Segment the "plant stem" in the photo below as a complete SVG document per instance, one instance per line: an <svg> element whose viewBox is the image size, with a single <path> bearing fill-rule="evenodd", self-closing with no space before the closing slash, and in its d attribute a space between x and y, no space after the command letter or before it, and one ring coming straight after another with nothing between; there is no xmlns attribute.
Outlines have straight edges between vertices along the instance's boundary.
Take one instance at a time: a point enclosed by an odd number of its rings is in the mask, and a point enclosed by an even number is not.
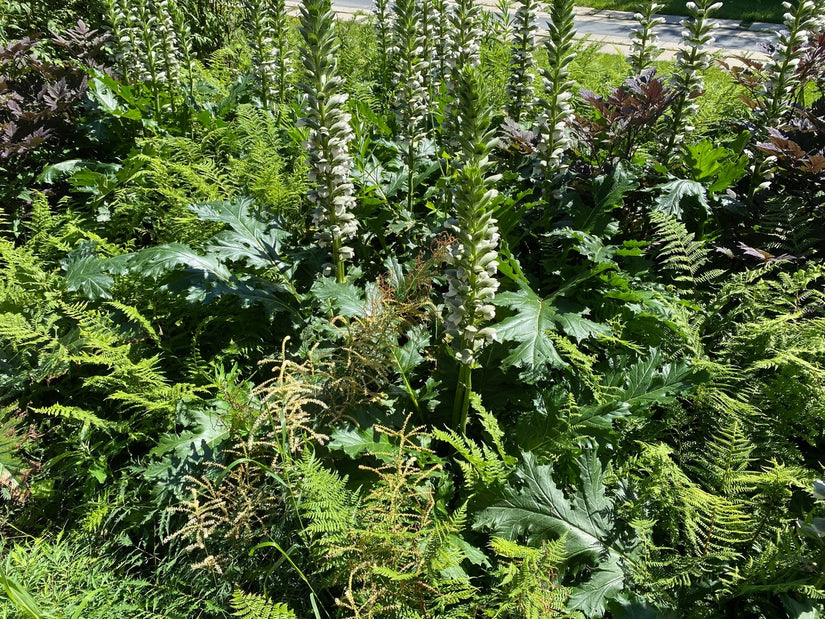
<svg viewBox="0 0 825 619"><path fill-rule="evenodd" d="M454 429L463 435L465 434L469 408L470 396L472 390L471 379L472 368L470 364L462 363L460 367L455 396L453 414L453 423Z"/></svg>

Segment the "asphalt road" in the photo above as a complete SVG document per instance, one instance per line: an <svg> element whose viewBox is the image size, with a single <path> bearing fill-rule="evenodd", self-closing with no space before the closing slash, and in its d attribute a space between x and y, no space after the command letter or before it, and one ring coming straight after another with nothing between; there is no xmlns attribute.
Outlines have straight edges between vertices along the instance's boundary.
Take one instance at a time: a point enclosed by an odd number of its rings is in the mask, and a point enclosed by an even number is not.
<svg viewBox="0 0 825 619"><path fill-rule="evenodd" d="M747 55L757 57L762 56L767 45L773 42L776 32L781 28L778 24L755 23L742 23L731 20L711 20L717 27L714 32L715 40L708 47L724 56ZM626 50L630 42L629 38L632 28L637 25L632 13L582 8L577 7L575 22L578 38L586 37L590 40L601 43L604 50L609 51L613 48L620 53ZM666 50L662 57L664 59L671 57L680 46L682 40L680 23L683 17L673 16L663 16L666 22L656 27L660 47ZM360 12L368 14L372 12L374 6L372 0L333 0L333 7L339 14L350 15ZM548 18L547 13L539 13L540 27ZM482 4L494 10L495 6L482 0ZM291 1L287 4L296 5L296 1Z"/></svg>

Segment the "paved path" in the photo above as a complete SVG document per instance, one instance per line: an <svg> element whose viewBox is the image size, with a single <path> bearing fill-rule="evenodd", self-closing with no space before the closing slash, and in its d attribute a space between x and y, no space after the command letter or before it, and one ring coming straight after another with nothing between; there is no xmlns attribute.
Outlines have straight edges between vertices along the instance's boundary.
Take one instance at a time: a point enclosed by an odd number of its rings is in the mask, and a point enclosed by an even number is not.
<svg viewBox="0 0 825 619"><path fill-rule="evenodd" d="M600 43L602 51L626 54L630 48L629 38L632 28L637 25L632 13L620 11L600 10L576 6L575 26L578 38ZM722 57L728 58L739 55L746 55L756 58L765 58L764 46L771 43L780 26L776 24L741 22L731 20L712 20L717 26L714 32L715 42L708 48ZM659 38L659 46L664 51L659 58L665 60L672 59L680 47L682 39L680 21L685 18L678 16L661 16L666 20L655 31ZM333 8L341 17L354 17L360 13L369 14L373 9L373 0L333 0ZM495 10L494 0L480 0L487 8ZM549 17L547 13L539 13L539 23L543 24ZM288 0L287 5L297 5L296 0Z"/></svg>

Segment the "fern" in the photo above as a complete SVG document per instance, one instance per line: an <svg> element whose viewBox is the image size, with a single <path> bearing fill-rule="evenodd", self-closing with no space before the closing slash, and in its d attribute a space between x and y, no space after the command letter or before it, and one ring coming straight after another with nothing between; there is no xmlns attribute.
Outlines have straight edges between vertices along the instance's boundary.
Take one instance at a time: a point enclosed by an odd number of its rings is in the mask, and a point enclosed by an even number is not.
<svg viewBox="0 0 825 619"><path fill-rule="evenodd" d="M321 559L330 584L344 588L339 604L355 616L375 618L390 616L401 616L415 608L425 609L426 614L439 617L458 616L476 592L460 565L467 555L467 544L458 536L467 518L463 507L445 517L437 512L431 481L441 467L421 465L433 457L429 450L421 446L422 431L405 427L397 431L376 427L388 439L375 442L377 466L361 466L373 479L360 495L346 489L346 482L306 455L302 460L301 514L306 520L305 530L313 540L311 546Z"/></svg>
<svg viewBox="0 0 825 619"><path fill-rule="evenodd" d="M709 481L714 490L723 495L733 497L745 494L752 490L747 483L743 473L749 468L753 446L745 434L743 427L738 420L734 419L731 423L720 427L708 440L705 447L706 456L701 459L698 469L703 477Z"/></svg>
<svg viewBox="0 0 825 619"><path fill-rule="evenodd" d="M665 269L673 273L674 281L686 287L695 293L724 274L723 270L706 268L710 260L710 254L704 242L695 240L695 235L688 232L683 223L674 217L654 210L649 214L654 226L653 233L658 243L658 258Z"/></svg>
<svg viewBox="0 0 825 619"><path fill-rule="evenodd" d="M295 619L295 613L282 603L273 603L263 596L243 592L239 589L235 589L233 593L231 603L234 617L238 617L242 619Z"/></svg>
<svg viewBox="0 0 825 619"><path fill-rule="evenodd" d="M493 537L490 544L493 551L502 564L499 568L498 573L500 580L496 597L504 598L492 603L489 613L493 617L522 617L526 619L537 619L571 617L578 616L565 611L571 590L557 584L560 574L567 557L566 546L566 535L562 535L558 540L543 544L538 548L523 546L515 542L499 537Z"/></svg>
<svg viewBox="0 0 825 619"><path fill-rule="evenodd" d="M482 427L493 442L493 448L484 443L479 444L472 439L451 429L442 430L438 429L433 430L434 437L451 445L462 459L457 462L462 470L466 484L477 492L491 489L502 485L509 475L510 469L515 462L515 458L506 454L502 443L503 433L494 416L483 407L478 394L470 394L470 402L473 409L477 414Z"/></svg>

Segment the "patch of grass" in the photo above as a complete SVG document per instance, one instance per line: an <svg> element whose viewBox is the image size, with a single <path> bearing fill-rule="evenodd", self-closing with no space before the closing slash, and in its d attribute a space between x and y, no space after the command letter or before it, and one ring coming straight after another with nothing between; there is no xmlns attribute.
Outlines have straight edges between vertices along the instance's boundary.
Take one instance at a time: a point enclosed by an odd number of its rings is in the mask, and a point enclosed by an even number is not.
<svg viewBox="0 0 825 619"><path fill-rule="evenodd" d="M726 0L720 10L713 15L718 18L751 22L755 21L781 23L784 10L780 0ZM614 10L636 12L640 0L575 0L577 6ZM684 0L661 0L664 6L661 10L661 14L678 15L687 15Z"/></svg>

